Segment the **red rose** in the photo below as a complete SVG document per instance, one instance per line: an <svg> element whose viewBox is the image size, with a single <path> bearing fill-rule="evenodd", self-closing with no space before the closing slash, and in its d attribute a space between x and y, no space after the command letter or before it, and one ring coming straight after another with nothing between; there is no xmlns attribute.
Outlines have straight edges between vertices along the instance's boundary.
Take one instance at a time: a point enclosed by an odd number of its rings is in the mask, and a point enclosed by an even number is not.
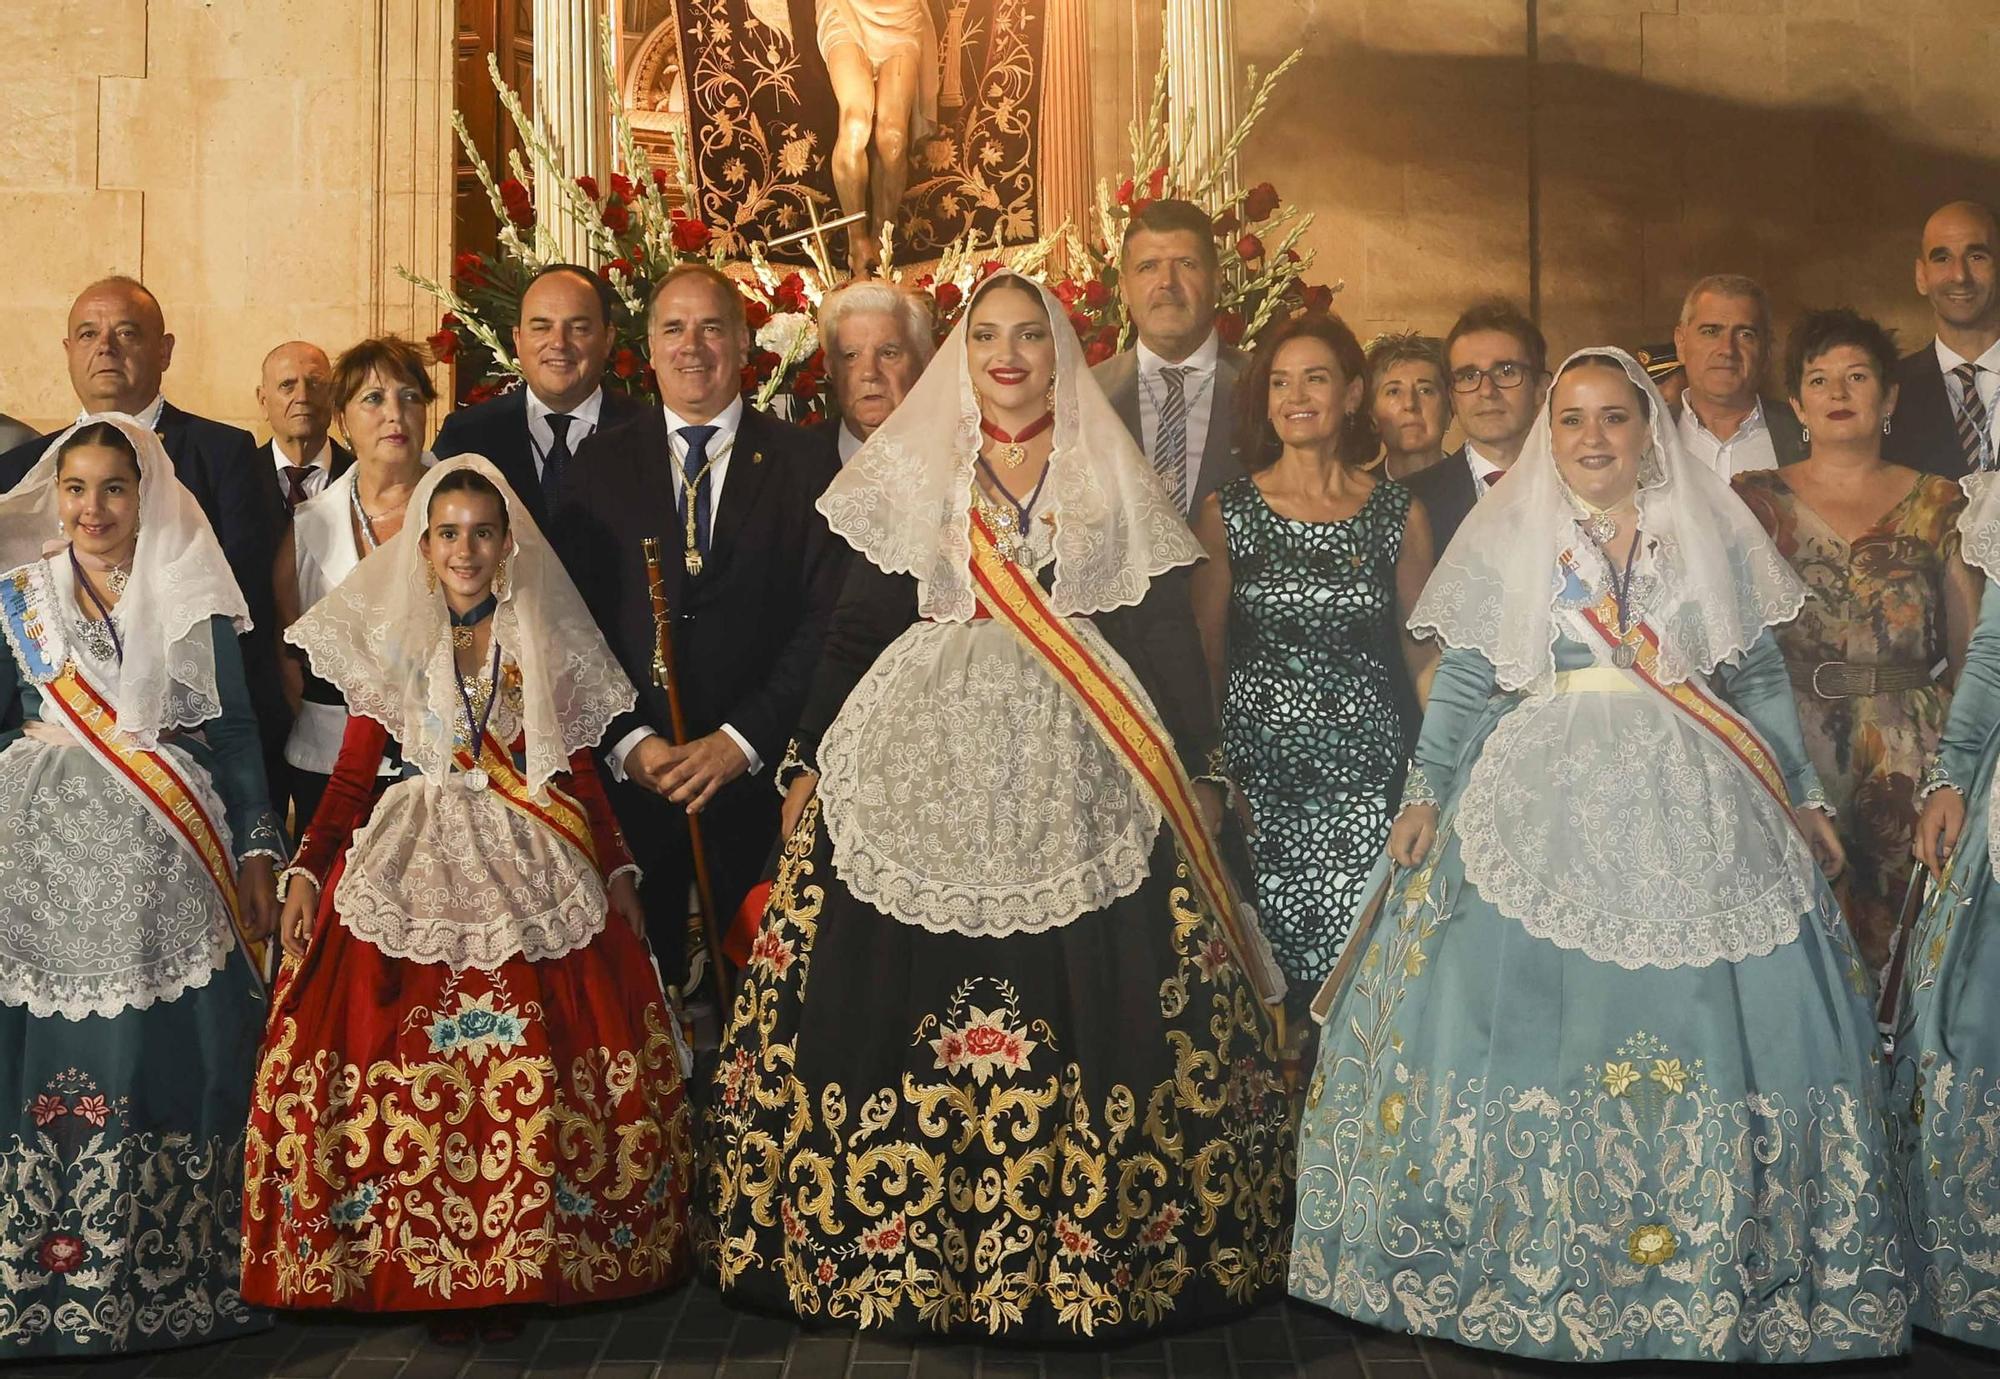
<svg viewBox="0 0 2000 1379"><path fill-rule="evenodd" d="M487 280L481 255L474 251L466 251L458 254L454 261L453 275L456 280L468 287L475 288L487 285Z"/></svg>
<svg viewBox="0 0 2000 1379"><path fill-rule="evenodd" d="M607 201L601 213L604 225L615 235L624 233L630 226L630 214L628 208L620 201L614 198Z"/></svg>
<svg viewBox="0 0 2000 1379"><path fill-rule="evenodd" d="M631 279L637 276L635 267L627 258L619 257L613 259L602 268L601 275L608 281L612 281L614 273L622 273L626 278Z"/></svg>
<svg viewBox="0 0 2000 1379"><path fill-rule="evenodd" d="M437 362L442 363L449 362L456 354L458 343L457 335L449 329L442 329L426 338L426 342Z"/></svg>
<svg viewBox="0 0 2000 1379"><path fill-rule="evenodd" d="M1164 166L1158 166L1148 176L1147 184L1150 198L1156 201L1162 197L1168 169Z"/></svg>
<svg viewBox="0 0 2000 1379"><path fill-rule="evenodd" d="M516 225L525 227L532 222L532 197L528 188L518 179L510 177L501 182L498 188L503 206L509 220Z"/></svg>
<svg viewBox="0 0 2000 1379"><path fill-rule="evenodd" d="M1225 210L1213 220L1213 226L1216 237L1225 240L1238 231L1242 227L1234 210Z"/></svg>
<svg viewBox="0 0 2000 1379"><path fill-rule="evenodd" d="M825 414L817 408L810 408L800 420L799 425L809 428L817 425L825 419Z"/></svg>
<svg viewBox="0 0 2000 1379"><path fill-rule="evenodd" d="M1092 279L1083 288L1083 298L1085 305L1094 310L1101 310L1110 303L1111 295L1109 288L1101 279Z"/></svg>
<svg viewBox="0 0 2000 1379"><path fill-rule="evenodd" d="M475 405L490 400L500 394L500 385L493 383L482 383L475 386L468 391L465 400L465 405Z"/></svg>
<svg viewBox="0 0 2000 1379"><path fill-rule="evenodd" d="M1294 249L1289 248L1283 251L1283 256L1286 261L1290 263L1298 263L1302 261L1299 253Z"/></svg>
<svg viewBox="0 0 2000 1379"><path fill-rule="evenodd" d="M768 323L772 315L770 307L763 301L756 298L746 298L744 308L747 326L753 333Z"/></svg>
<svg viewBox="0 0 2000 1379"><path fill-rule="evenodd" d="M641 365L640 357L630 347L621 347L616 351L611 362L611 369L616 376L623 379L630 379L639 372Z"/></svg>
<svg viewBox="0 0 2000 1379"><path fill-rule="evenodd" d="M675 214L671 219L671 241L676 251L689 254L700 252L708 246L712 237L711 229L703 222L684 215Z"/></svg>
<svg viewBox="0 0 2000 1379"><path fill-rule="evenodd" d="M66 1274L76 1269L83 1261L85 1254L85 1244L77 1237L68 1233L54 1232L45 1237L38 1251L37 1258L42 1267L50 1273Z"/></svg>
<svg viewBox="0 0 2000 1379"><path fill-rule="evenodd" d="M981 264L978 274L979 280L983 281L1004 269L1005 265L1000 260L990 259Z"/></svg>
<svg viewBox="0 0 2000 1379"><path fill-rule="evenodd" d="M1264 246L1260 238L1254 234L1245 234L1237 241L1236 252L1241 259L1247 262L1261 258L1264 253Z"/></svg>
<svg viewBox="0 0 2000 1379"><path fill-rule="evenodd" d="M1089 336L1095 329L1095 323L1091 317L1081 313L1071 312L1068 318L1079 339Z"/></svg>
<svg viewBox="0 0 2000 1379"><path fill-rule="evenodd" d="M911 285L915 291L930 291L935 283L934 275L928 272L917 277Z"/></svg>
<svg viewBox="0 0 2000 1379"><path fill-rule="evenodd" d="M955 282L943 282L936 287L935 299L941 313L948 313L954 310L963 302L963 292Z"/></svg>
<svg viewBox="0 0 2000 1379"><path fill-rule="evenodd" d="M794 379L792 390L794 396L802 401L810 400L817 396L821 379L816 371L808 367L800 369Z"/></svg>
<svg viewBox="0 0 2000 1379"><path fill-rule="evenodd" d="M1281 204L1279 195L1269 181L1258 184L1244 198L1244 212L1246 220L1252 224L1260 223L1273 215Z"/></svg>
<svg viewBox="0 0 2000 1379"><path fill-rule="evenodd" d="M1234 310L1222 312L1217 318L1216 323L1218 334L1222 341L1234 347L1241 340L1245 327L1245 321Z"/></svg>
<svg viewBox="0 0 2000 1379"><path fill-rule="evenodd" d="M623 175L613 173L609 179L613 193L623 200L629 201L637 195L637 189L632 181Z"/></svg>
<svg viewBox="0 0 2000 1379"><path fill-rule="evenodd" d="M1334 297L1333 290L1328 285L1320 284L1306 287L1304 291L1304 306L1307 311L1318 312L1325 312L1331 309Z"/></svg>
<svg viewBox="0 0 2000 1379"><path fill-rule="evenodd" d="M651 168L651 179L656 190L663 195L667 193L670 185L669 179L664 169L658 168Z"/></svg>
<svg viewBox="0 0 2000 1379"><path fill-rule="evenodd" d="M594 201L598 199L600 195L599 187L595 179L588 175L580 175L575 180L575 184L588 197Z"/></svg>
<svg viewBox="0 0 2000 1379"><path fill-rule="evenodd" d="M755 364L746 364L741 371L741 390L746 393L754 390L761 384L761 379Z"/></svg>
<svg viewBox="0 0 2000 1379"><path fill-rule="evenodd" d="M1101 338L1090 341L1085 352L1086 364L1093 367L1111 358L1116 351L1114 343L1108 342Z"/></svg>
<svg viewBox="0 0 2000 1379"><path fill-rule="evenodd" d="M1116 193L1116 203L1122 206L1131 207L1135 191L1135 184L1133 178L1127 177L1120 183Z"/></svg>
<svg viewBox="0 0 2000 1379"><path fill-rule="evenodd" d="M1132 205L1132 213L1135 217L1143 214L1153 203L1153 199L1141 197Z"/></svg>
<svg viewBox="0 0 2000 1379"><path fill-rule="evenodd" d="M773 309L784 312L798 312L804 310L806 297L802 276L796 272L791 272L782 280L772 297Z"/></svg>
<svg viewBox="0 0 2000 1379"><path fill-rule="evenodd" d="M447 311L440 317L440 325L444 328L451 328L460 324L460 320L455 313Z"/></svg>
<svg viewBox="0 0 2000 1379"><path fill-rule="evenodd" d="M1074 307L1084 294L1083 286L1074 279L1065 277L1051 289L1054 295L1067 307Z"/></svg>
<svg viewBox="0 0 2000 1379"><path fill-rule="evenodd" d="M965 1045L968 1052L975 1056L988 1056L1000 1052L1006 1045L1005 1035L1000 1031L990 1026L973 1026L965 1032Z"/></svg>

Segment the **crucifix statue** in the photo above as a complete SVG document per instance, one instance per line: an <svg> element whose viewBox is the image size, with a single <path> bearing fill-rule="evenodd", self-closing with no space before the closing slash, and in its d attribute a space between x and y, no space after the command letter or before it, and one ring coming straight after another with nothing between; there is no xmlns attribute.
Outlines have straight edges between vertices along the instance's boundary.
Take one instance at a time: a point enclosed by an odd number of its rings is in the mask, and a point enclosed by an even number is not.
<svg viewBox="0 0 2000 1379"><path fill-rule="evenodd" d="M849 216L865 213L848 228L849 271L857 278L869 275L880 265L880 227L894 222L909 179L910 150L936 123L939 71L937 33L928 0L815 0L817 43L827 66L838 107L838 125L832 149L832 171L842 210Z"/></svg>

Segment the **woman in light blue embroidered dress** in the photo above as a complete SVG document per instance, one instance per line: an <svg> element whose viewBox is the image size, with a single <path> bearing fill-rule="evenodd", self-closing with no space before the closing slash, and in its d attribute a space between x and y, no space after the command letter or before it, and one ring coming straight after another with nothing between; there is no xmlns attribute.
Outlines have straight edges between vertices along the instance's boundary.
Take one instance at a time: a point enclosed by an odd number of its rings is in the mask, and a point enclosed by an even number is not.
<svg viewBox="0 0 2000 1379"><path fill-rule="evenodd" d="M1959 520L1963 558L1987 576L1983 600L1940 745L1924 781L1914 849L1936 879L1932 896L1908 936L1891 1103L1902 1129L1918 1326L1987 1347L2000 1348L2000 1001L2000 890L1994 883L2000 858L1991 825L2000 735L2000 594L2000 475L1980 472L1961 481L1969 501Z"/></svg>
<svg viewBox="0 0 2000 1379"><path fill-rule="evenodd" d="M239 1296L244 1133L265 995L250 940L268 934L275 913L273 864L285 847L268 805L259 741L243 679L237 633L249 625L244 602L210 528L150 428L119 416L86 419L56 442L0 506L1 705L19 710L24 727L0 733L0 1360L129 1353L223 1338L266 1323Z"/></svg>
<svg viewBox="0 0 2000 1379"><path fill-rule="evenodd" d="M1361 1320L1493 1349L1559 1360L1815 1361L1894 1354L1906 1347L1908 1306L1866 978L1822 875L1841 863L1770 627L1797 612L1804 589L1723 482L1681 454L1657 391L1620 351L1573 355L1509 480L1474 511L1443 558L1411 622L1445 644L1403 809L1369 893L1385 896L1371 930L1359 931L1321 1000L1331 1004L1303 1121L1292 1293Z"/></svg>

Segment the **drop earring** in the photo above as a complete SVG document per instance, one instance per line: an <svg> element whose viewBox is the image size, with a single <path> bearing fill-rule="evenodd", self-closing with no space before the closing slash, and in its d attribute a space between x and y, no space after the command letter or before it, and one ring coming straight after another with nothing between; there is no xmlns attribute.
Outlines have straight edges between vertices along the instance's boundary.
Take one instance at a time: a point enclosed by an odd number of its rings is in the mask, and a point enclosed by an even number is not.
<svg viewBox="0 0 2000 1379"><path fill-rule="evenodd" d="M508 562L504 559L496 568L490 592L497 598L502 598L506 596L508 585Z"/></svg>
<svg viewBox="0 0 2000 1379"><path fill-rule="evenodd" d="M1886 415L1883 420L1881 430L1882 434L1886 436L1891 433L1892 425L1892 417Z"/></svg>
<svg viewBox="0 0 2000 1379"><path fill-rule="evenodd" d="M439 585L438 578L435 568L426 561L423 568L426 586L429 591L434 594L438 591Z"/></svg>
<svg viewBox="0 0 2000 1379"><path fill-rule="evenodd" d="M1811 443L1811 433L1809 428L1801 426L1801 441L1805 446L1810 447Z"/></svg>

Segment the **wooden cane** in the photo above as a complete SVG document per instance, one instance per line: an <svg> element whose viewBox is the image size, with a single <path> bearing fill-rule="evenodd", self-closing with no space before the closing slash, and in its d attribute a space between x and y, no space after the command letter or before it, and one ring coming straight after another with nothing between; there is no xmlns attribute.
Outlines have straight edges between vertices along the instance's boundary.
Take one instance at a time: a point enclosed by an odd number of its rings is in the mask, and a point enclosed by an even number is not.
<svg viewBox="0 0 2000 1379"><path fill-rule="evenodd" d="M670 614L660 559L660 541L649 537L641 539L654 627L653 683L666 692L669 714L669 741L676 746L686 745L686 730L679 693ZM725 1003L733 991L733 976L722 950L699 814L689 811L686 816L696 890L698 912L705 946L716 978L717 988Z"/></svg>

